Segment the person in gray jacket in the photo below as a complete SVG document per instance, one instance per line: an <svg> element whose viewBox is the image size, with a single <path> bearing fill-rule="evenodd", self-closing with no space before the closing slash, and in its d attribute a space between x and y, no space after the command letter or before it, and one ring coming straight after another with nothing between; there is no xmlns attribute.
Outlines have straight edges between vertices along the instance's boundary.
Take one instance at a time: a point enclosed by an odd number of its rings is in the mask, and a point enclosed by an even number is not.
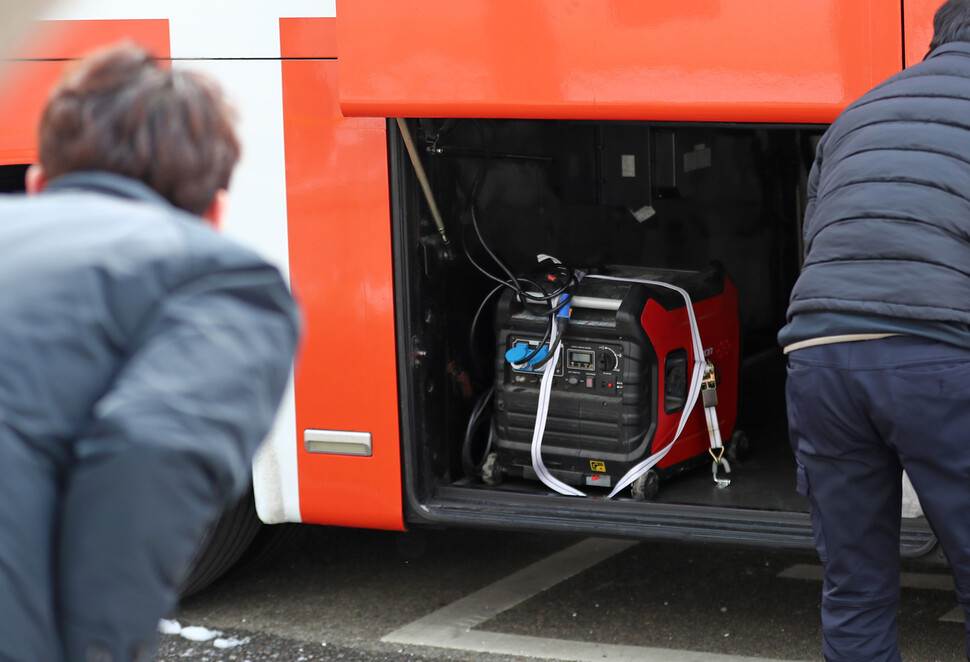
<svg viewBox="0 0 970 662"><path fill-rule="evenodd" d="M138 47L122 46L100 53L69 74L52 94L40 124L40 164L27 171L28 195L0 197L0 539L0 660L22 662L151 660L159 619L175 607L178 587L208 525L249 486L251 457L271 425L288 380L298 337L298 312L282 275L261 257L213 231L223 213L229 177L240 153L231 113L217 85L197 73L162 68Z"/></svg>
<svg viewBox="0 0 970 662"><path fill-rule="evenodd" d="M905 469L954 572L957 595L970 624L970 242L970 0L949 0L936 12L930 53L923 61L886 80L849 106L822 137L810 175L804 227L805 262L790 299L787 324L778 337L789 357L787 391L791 442L797 458L798 490L809 498L816 546L824 567L822 611L824 655L827 661L899 661L895 618L899 602L901 473ZM966 645L970 660L970 625Z"/></svg>

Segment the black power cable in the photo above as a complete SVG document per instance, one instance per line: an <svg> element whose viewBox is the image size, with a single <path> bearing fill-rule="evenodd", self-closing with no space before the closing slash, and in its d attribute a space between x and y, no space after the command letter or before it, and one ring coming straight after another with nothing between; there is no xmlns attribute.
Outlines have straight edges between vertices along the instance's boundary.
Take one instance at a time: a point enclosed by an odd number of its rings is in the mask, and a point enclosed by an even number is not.
<svg viewBox="0 0 970 662"><path fill-rule="evenodd" d="M475 119L474 124L479 134L482 146L482 164L476 175L469 195L467 208L463 215L460 233L463 251L470 264L487 278L498 284L485 296L474 315L469 333L470 351L475 352L475 334L481 314L490 299L504 286L513 290L519 303L533 316L550 318L543 337L531 352L523 358L522 362L531 361L541 352L551 336L553 324L559 324L559 333L543 358L534 364L532 368L542 368L554 355L557 344L561 342L566 320L557 321L557 313L570 303L572 292L579 279L572 268L554 261L546 276L553 287L547 289L546 283L535 281L523 276L515 276L484 238L476 213L478 198L489 175L491 155L489 142L479 121ZM480 425L495 390L493 385L478 400L470 416L463 441L461 455L462 467L468 477L478 476L490 449L491 435L479 462L473 461L471 448L475 434ZM465 231L470 224L481 247L505 277L497 276L476 261L468 245ZM432 137L434 145L454 125L445 126Z"/></svg>
<svg viewBox="0 0 970 662"><path fill-rule="evenodd" d="M481 459L476 461L472 455L472 447L475 435L482 423L486 420L483 416L488 407L494 392L494 387L489 387L479 398L474 407L469 419L464 436L461 453L461 463L466 476L471 477L476 477L480 475L481 469L491 449L492 434L490 429L484 450L480 454Z"/></svg>

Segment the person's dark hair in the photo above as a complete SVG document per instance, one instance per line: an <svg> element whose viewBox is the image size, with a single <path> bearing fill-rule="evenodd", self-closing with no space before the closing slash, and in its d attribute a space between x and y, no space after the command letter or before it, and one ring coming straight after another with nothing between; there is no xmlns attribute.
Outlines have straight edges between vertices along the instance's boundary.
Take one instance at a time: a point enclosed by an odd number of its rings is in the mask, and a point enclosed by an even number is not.
<svg viewBox="0 0 970 662"><path fill-rule="evenodd" d="M157 60L144 50L132 45L119 45L95 54L70 71L53 91L41 119L39 134L40 163L49 179L79 170L99 170L127 176L144 182L176 206L196 214L203 214L219 190L227 187L240 150L234 127L235 115L217 84L200 73L161 68Z"/></svg>
<svg viewBox="0 0 970 662"><path fill-rule="evenodd" d="M970 42L970 0L947 0L936 12L934 18L934 36L930 45L930 51L944 44L957 41Z"/></svg>

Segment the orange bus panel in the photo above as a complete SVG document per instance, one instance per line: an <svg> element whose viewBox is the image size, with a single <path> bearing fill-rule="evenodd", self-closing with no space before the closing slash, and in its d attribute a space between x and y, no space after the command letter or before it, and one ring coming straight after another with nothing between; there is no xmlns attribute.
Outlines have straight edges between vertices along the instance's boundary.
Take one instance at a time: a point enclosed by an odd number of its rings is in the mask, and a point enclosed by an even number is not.
<svg viewBox="0 0 970 662"><path fill-rule="evenodd" d="M337 18L281 18L279 23L280 31L281 54L283 58L337 58L336 26Z"/></svg>
<svg viewBox="0 0 970 662"><path fill-rule="evenodd" d="M907 67L922 61L927 54L933 34L933 20L936 10L943 4L944 0L904 0L904 22L905 66Z"/></svg>
<svg viewBox="0 0 970 662"><path fill-rule="evenodd" d="M81 57L100 47L126 40L138 43L160 58L169 58L170 53L168 20L92 20L39 22L33 37L14 54L15 61L3 62L3 76L0 82L0 165L24 164L36 162L37 157L36 134L38 121L51 89L62 74L68 60Z"/></svg>
<svg viewBox="0 0 970 662"><path fill-rule="evenodd" d="M40 116L52 87L60 77L66 63L62 61L27 61L6 63L0 88L0 165L30 164L37 162L37 128Z"/></svg>
<svg viewBox="0 0 970 662"><path fill-rule="evenodd" d="M818 0L811 2L779 2L775 0L597 0L427 0L418 6L397 0L337 0L341 106L345 115L376 116L486 117L828 123L853 99L902 68L902 15L900 0Z"/></svg>
<svg viewBox="0 0 970 662"><path fill-rule="evenodd" d="M303 522L385 529L404 529L398 414L386 135L384 120L342 118L336 101L337 62L322 60L284 60L282 67L288 222L291 280L305 313L306 334L295 383L300 509ZM363 457L308 453L302 444L306 428L372 433L372 457Z"/></svg>

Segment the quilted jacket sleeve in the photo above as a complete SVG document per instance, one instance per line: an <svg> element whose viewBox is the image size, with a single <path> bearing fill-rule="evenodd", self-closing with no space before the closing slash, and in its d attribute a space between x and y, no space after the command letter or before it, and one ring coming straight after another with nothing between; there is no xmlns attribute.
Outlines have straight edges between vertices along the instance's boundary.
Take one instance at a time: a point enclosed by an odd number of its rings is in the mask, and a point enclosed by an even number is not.
<svg viewBox="0 0 970 662"><path fill-rule="evenodd" d="M143 324L130 355L107 393L96 403L90 427L76 445L77 456L90 457L129 444L152 446L152 450L166 449L206 470L216 497L238 496L248 484L250 459L271 426L288 379L298 337L297 309L278 271L268 266L216 272L193 280L166 296Z"/></svg>

